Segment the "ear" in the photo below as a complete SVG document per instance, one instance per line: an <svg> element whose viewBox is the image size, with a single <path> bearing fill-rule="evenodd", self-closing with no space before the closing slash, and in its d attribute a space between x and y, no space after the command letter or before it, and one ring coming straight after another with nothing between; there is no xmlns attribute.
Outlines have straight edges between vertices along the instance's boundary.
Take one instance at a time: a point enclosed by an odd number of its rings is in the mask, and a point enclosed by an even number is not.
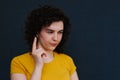
<svg viewBox="0 0 120 80"><path fill-rule="evenodd" d="M36 34L37 39L39 36L38 35L38 31Z"/></svg>

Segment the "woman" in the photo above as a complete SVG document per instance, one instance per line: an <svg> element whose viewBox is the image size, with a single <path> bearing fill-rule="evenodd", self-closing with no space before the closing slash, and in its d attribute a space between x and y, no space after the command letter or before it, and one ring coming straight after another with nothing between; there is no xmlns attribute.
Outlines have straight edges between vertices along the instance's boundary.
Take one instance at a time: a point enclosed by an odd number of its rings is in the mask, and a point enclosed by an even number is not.
<svg viewBox="0 0 120 80"><path fill-rule="evenodd" d="M18 56L12 59L11 64L11 80L78 80L78 76L76 71L76 67L71 57L63 53L63 50L65 42L68 37L69 33L70 25L68 17L59 9L55 7L52 7L48 5L46 5L36 9L31 12L27 19L25 29L25 37L30 48L30 51L21 55Z"/></svg>

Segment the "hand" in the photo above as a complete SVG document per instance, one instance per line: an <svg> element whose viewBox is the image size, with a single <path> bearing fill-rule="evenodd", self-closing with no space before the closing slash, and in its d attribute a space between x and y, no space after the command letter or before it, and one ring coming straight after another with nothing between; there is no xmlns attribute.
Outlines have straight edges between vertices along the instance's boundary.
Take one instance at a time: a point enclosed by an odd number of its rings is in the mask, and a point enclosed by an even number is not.
<svg viewBox="0 0 120 80"><path fill-rule="evenodd" d="M44 64L44 60L43 60L46 56L46 52L41 45L42 44L38 44L37 42L37 38L35 36L33 43L32 50L32 54L34 58L35 62L36 65L40 65L42 67Z"/></svg>

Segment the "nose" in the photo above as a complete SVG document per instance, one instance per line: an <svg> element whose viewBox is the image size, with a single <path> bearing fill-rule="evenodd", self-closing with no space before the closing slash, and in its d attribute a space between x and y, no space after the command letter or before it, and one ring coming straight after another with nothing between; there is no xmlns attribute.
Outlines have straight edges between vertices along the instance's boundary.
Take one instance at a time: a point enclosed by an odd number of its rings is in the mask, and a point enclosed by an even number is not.
<svg viewBox="0 0 120 80"><path fill-rule="evenodd" d="M58 39L58 34L56 34L58 33L54 34L53 39L55 41L59 40Z"/></svg>

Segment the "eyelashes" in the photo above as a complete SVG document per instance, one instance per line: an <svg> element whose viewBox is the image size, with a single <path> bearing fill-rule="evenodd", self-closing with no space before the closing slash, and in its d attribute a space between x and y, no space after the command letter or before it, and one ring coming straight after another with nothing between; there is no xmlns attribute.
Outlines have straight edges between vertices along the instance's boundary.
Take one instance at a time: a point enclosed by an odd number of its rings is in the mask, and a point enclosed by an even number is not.
<svg viewBox="0 0 120 80"><path fill-rule="evenodd" d="M51 34L55 32L51 30L49 30L47 31L46 32ZM59 31L58 34L62 34L63 32L64 31Z"/></svg>

